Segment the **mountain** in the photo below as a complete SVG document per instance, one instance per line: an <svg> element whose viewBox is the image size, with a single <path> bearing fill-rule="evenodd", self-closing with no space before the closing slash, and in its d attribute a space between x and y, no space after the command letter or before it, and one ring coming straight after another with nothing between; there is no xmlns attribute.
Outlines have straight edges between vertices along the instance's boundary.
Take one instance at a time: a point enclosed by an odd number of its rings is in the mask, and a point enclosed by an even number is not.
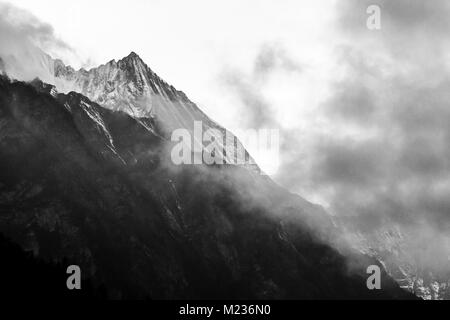
<svg viewBox="0 0 450 320"><path fill-rule="evenodd" d="M124 111L134 117L152 117L156 115L161 118L170 111L174 113L170 120L182 120L172 125L182 126L187 124L181 121L185 118L182 113L184 112L204 121L210 121L186 96L183 92L178 91L157 76L142 60L136 53L132 52L126 57L118 61L113 60L105 64L87 71L83 69L76 71L69 66L65 66L61 60L54 60L54 76L67 82L67 88L80 93L108 109ZM168 122L169 118L163 118L164 123Z"/></svg>
<svg viewBox="0 0 450 320"><path fill-rule="evenodd" d="M380 227L368 229L360 226L364 225L361 218L352 216L353 217L339 217L336 221L342 233L346 235L348 242L352 244L356 250L364 254L374 257L384 265L387 271L397 282L403 288L413 293L420 298L428 300L446 300L450 299L450 275L447 268L448 262L448 257L443 257L439 253L438 249L434 250L426 250L422 239L418 239L417 234L413 228L409 229L398 225L395 221L385 218Z"/></svg>
<svg viewBox="0 0 450 320"><path fill-rule="evenodd" d="M132 53L126 58L89 70L75 71L55 60L55 77L78 90L58 94L58 82L48 84L38 80L22 82L0 76L0 233L37 258L50 263L66 262L81 266L84 281L92 281L92 288L102 288L108 298L192 299L198 298L259 299L339 299L414 298L399 287L377 260L365 255L333 248L330 244L337 229L323 209L281 188L253 167L230 165L173 165L170 159L170 129L201 118L210 127L221 128L200 111L186 96L163 81L147 67L137 55ZM368 290L366 267L377 263L381 268L381 290Z"/></svg>
<svg viewBox="0 0 450 320"><path fill-rule="evenodd" d="M194 121L201 122L203 133L209 129L219 130L225 136L226 130L207 116L182 92L177 90L163 80L148 67L136 53L131 52L128 56L118 61L113 60L105 64L87 71L83 69L76 71L69 66L65 66L60 60L54 60L49 72L53 72L57 86L66 91L74 91L82 94L103 107L116 111L122 111L137 119L155 119L158 133L165 137L169 137L172 131L178 128L186 128L196 140L197 138L194 132ZM245 156L247 160L245 166L259 172L260 170L251 156L246 152ZM227 163L237 162L223 153L219 156ZM245 150L238 138L232 135L233 142ZM220 150L225 150L225 142L219 142ZM202 144L202 141L195 140L195 143Z"/></svg>

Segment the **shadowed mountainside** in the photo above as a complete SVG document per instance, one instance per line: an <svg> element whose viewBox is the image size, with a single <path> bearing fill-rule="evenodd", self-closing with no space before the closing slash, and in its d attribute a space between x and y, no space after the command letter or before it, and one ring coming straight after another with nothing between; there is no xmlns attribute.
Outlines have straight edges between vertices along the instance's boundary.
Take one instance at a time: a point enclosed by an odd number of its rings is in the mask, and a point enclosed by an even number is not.
<svg viewBox="0 0 450 320"><path fill-rule="evenodd" d="M333 228L319 208L280 188L267 178L244 168L233 166L171 166L167 151L171 144L157 135L158 125L150 118L136 119L122 112L106 110L78 93L52 94L48 86L38 81L28 84L0 78L0 232L40 259L61 263L63 258L81 266L83 276L93 280L94 286L104 285L109 298L193 299L198 298L286 298L290 299L339 298L411 298L383 271L382 290L367 290L365 267L377 262L360 254L351 268L343 256L324 242L321 235L310 227L319 220L323 225L323 235Z"/></svg>

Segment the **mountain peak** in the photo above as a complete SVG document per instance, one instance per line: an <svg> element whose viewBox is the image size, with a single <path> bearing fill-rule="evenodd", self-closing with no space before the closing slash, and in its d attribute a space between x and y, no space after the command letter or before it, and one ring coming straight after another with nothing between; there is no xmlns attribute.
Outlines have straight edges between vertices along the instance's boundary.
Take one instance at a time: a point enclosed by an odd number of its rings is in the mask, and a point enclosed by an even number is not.
<svg viewBox="0 0 450 320"><path fill-rule="evenodd" d="M142 60L138 54L133 51L131 51L129 55L124 58L123 60L137 60L142 61Z"/></svg>
<svg viewBox="0 0 450 320"><path fill-rule="evenodd" d="M145 63L140 57L140 56L133 51L129 54L129 55L125 57L118 61L119 66L124 66L128 69L133 73L135 74L143 72L145 73L147 71L148 67Z"/></svg>
<svg viewBox="0 0 450 320"><path fill-rule="evenodd" d="M62 67L64 63L55 60L54 74L57 79L52 82L58 87L64 88L60 92L74 91L83 94L93 101L109 109L123 111L134 117L152 117L158 112L153 106L158 105L161 110L162 104L155 103L164 101L165 114L169 115L169 108L174 115L173 119L186 117L178 114L187 108L192 108L191 112L195 114L200 118L204 117L200 111L192 103L185 94L168 84L152 71L136 52L132 51L118 61L112 60L88 71L75 71L69 67ZM190 107L177 105L181 104L189 104ZM165 122L173 122L171 118ZM67 88L63 87L67 84Z"/></svg>

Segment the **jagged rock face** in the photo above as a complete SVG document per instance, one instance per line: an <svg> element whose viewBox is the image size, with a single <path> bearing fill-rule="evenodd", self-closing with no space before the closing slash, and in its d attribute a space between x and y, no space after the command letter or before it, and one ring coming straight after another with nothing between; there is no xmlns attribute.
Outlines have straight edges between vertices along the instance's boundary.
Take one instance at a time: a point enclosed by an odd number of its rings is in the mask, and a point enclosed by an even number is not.
<svg viewBox="0 0 450 320"><path fill-rule="evenodd" d="M36 75L30 78L33 71L25 70L22 63L14 56L8 56L5 65L5 71L11 78L24 81L29 81L38 77L48 85L53 85L52 93L54 96L58 92L65 93L76 92L81 94L105 108L115 111L122 111L134 118L145 122L150 119L157 123L157 134L169 140L173 131L180 128L187 129L196 144L203 144L194 133L194 125L196 121L201 122L203 132L212 129L220 131L225 138L226 130L207 116L182 92L177 90L163 80L148 67L137 54L133 52L126 57L118 61L113 60L96 68L88 70L81 69L77 71L66 65L60 60L53 59L43 52L33 59L39 61L32 65L37 65L35 73ZM237 137L228 132L229 136L229 143L236 143L236 149L244 150L247 161L243 166L256 172L261 172L254 160L245 149ZM235 159L228 157L224 152L220 152L221 159L227 163L235 163ZM225 140L219 143L219 150L225 150Z"/></svg>
<svg viewBox="0 0 450 320"><path fill-rule="evenodd" d="M65 80L72 84L72 90L81 93L93 101L111 110L119 110L138 118L159 116L162 122L173 128L191 126L192 119L207 121L209 125L213 124L186 96L183 92L178 91L160 78L148 67L136 53L132 52L126 57L118 61L113 60L105 64L87 71L83 69L76 71L72 68L64 65L60 60L55 60L55 66L54 71L57 78ZM170 117L164 113L174 112ZM186 115L190 124L185 123Z"/></svg>
<svg viewBox="0 0 450 320"><path fill-rule="evenodd" d="M208 117L182 92L169 85L151 70L136 53L133 52L126 57L118 61L113 60L105 64L87 71L83 69L76 71L69 66L65 66L60 60L54 60L54 72L56 89L60 86L63 92L74 91L82 94L103 107L116 111L122 111L137 119L152 118L158 123L158 133L168 138L175 129L182 128L188 130L193 138L197 138L194 132L194 121L201 121L203 131L210 129L218 129L224 137L227 131ZM252 157L245 150L247 162L244 166L259 172L259 168ZM239 140L231 134L232 138L240 148L245 149ZM233 160L228 158L223 152L221 156L225 162L229 163ZM225 150L224 140L220 149ZM202 144L202 141L195 140L196 143Z"/></svg>
<svg viewBox="0 0 450 320"><path fill-rule="evenodd" d="M172 167L167 158L167 140L154 133L158 126L154 119L137 119L122 112L115 112L101 107L86 97L76 93L52 95L39 83L28 84L10 81L2 77L0 81L0 232L41 258L78 264L95 285L103 284L109 297L190 298L411 298L386 274L382 273L382 290L369 291L366 286L365 266L377 262L362 255L357 256L357 267L350 270L343 256L329 246L308 226L320 220L326 234L331 234L334 228L324 212L300 198L285 191L265 177L236 166L192 166Z"/></svg>
<svg viewBox="0 0 450 320"><path fill-rule="evenodd" d="M55 76L62 79L72 82L72 90L81 93L96 102L112 110L121 110L126 112L135 117L150 117L152 110L152 96L162 93L166 94L166 92L156 86L156 81L159 80L147 67L137 55L133 54L118 62L114 60L106 64L88 71L84 70L76 71L70 67L66 67L61 61L55 60Z"/></svg>
<svg viewBox="0 0 450 320"><path fill-rule="evenodd" d="M388 272L397 282L403 288L426 300L446 300L450 299L450 275L447 268L430 267L432 264L425 260L433 260L437 266L446 266L449 258L431 254L424 257L416 253L420 244L413 240L417 239L417 234L407 228L398 226L395 221L384 221L381 227L370 230L362 230L359 225L360 217L350 217L348 218L340 217L338 223L343 233L347 236L348 242L354 245L355 249L364 254L369 255L374 257L383 264ZM418 246L411 245L416 243Z"/></svg>

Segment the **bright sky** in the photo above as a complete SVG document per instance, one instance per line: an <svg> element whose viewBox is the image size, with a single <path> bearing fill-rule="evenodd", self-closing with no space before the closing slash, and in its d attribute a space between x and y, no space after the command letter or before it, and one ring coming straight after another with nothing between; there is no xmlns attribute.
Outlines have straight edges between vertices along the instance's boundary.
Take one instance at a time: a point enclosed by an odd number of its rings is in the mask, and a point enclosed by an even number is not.
<svg viewBox="0 0 450 320"><path fill-rule="evenodd" d="M29 11L43 21L52 25L57 35L75 49L84 63L91 67L125 56L131 51L137 52L150 67L169 83L182 90L210 116L225 126L235 126L242 105L223 88L220 78L225 68L231 68L244 72L250 72L262 45L276 43L280 45L301 65L308 66L306 76L294 82L280 78L284 85L267 89L268 100L275 100L275 109L282 110L279 114L287 124L297 125L294 111L306 104L312 105L322 92L330 58L334 34L330 21L334 10L334 0L320 1L301 1L297 0L271 1L264 0L244 1L237 0L225 1L197 0L188 1L160 0L83 0L71 1L49 0L14 0L14 5ZM76 68L81 66L80 61L68 61Z"/></svg>

